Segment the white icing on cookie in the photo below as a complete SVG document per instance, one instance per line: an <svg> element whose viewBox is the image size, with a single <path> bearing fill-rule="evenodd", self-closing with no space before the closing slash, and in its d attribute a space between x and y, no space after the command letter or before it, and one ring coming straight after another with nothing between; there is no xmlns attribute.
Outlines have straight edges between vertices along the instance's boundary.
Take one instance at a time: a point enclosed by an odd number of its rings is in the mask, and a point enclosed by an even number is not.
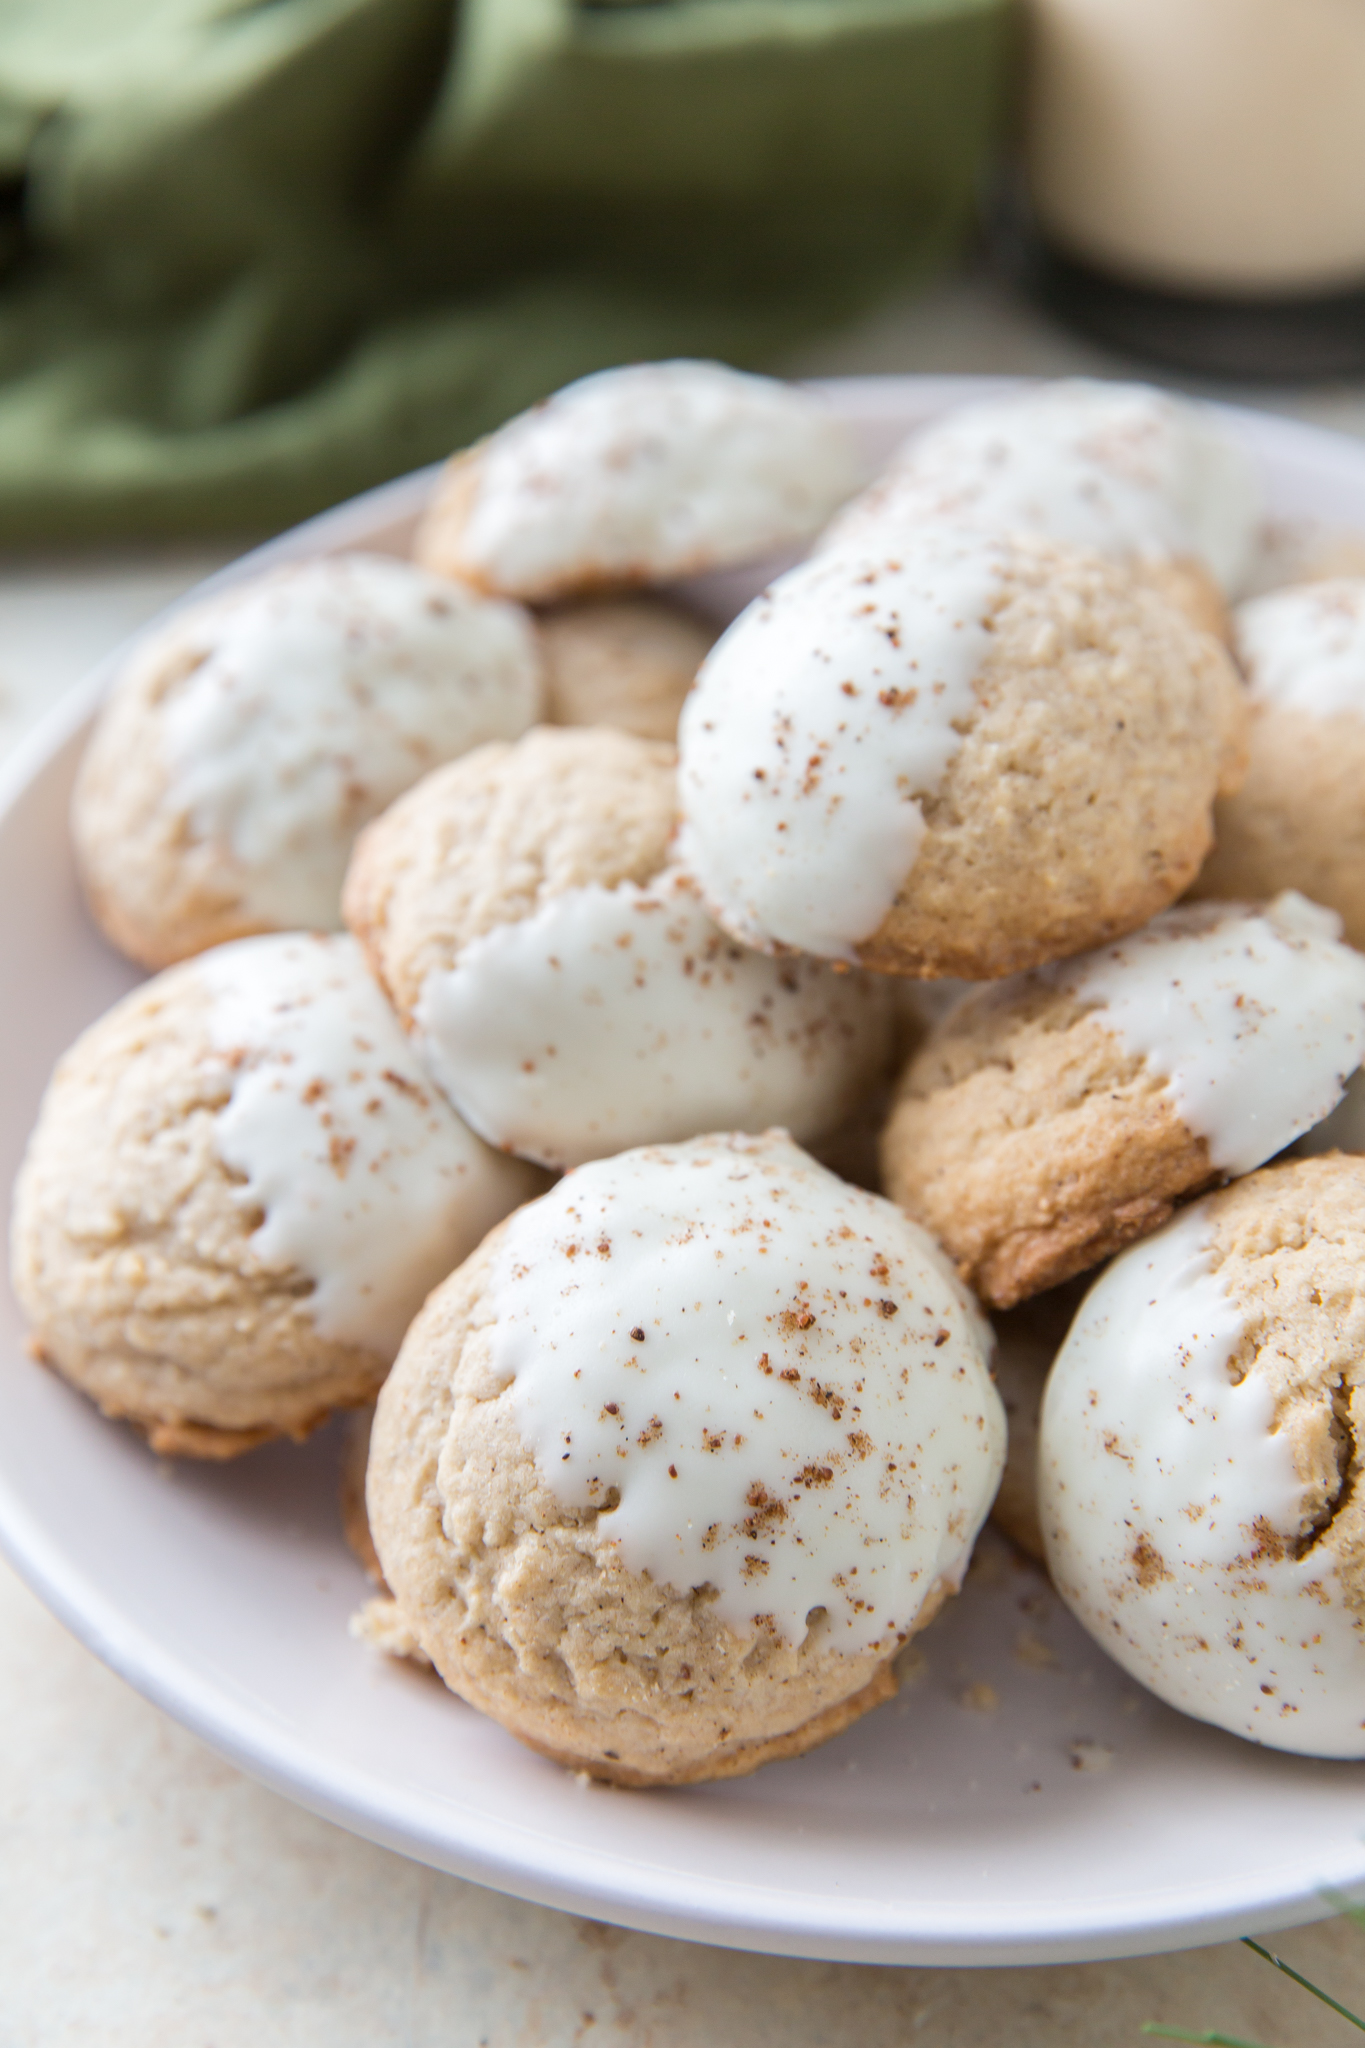
<svg viewBox="0 0 1365 2048"><path fill-rule="evenodd" d="M1252 565L1261 495L1251 459L1205 408L1148 387L1075 378L966 406L913 435L893 459L885 475L833 523L826 543L843 548L928 520L980 523L1000 531L1028 531L1112 557L1191 558L1201 561L1224 590L1240 589Z"/></svg>
<svg viewBox="0 0 1365 2048"><path fill-rule="evenodd" d="M231 1097L215 1119L215 1146L225 1165L243 1178L235 1199L264 1215L250 1242L271 1265L295 1267L315 1283L308 1305L321 1335L392 1357L425 1294L469 1253L491 1226L543 1184L533 1170L486 1147L458 1118L424 1074L352 938L283 934L234 942L202 955L194 967L209 996L209 1041L232 1069Z"/></svg>
<svg viewBox="0 0 1365 2048"><path fill-rule="evenodd" d="M1341 1098L1347 1079L1365 1057L1365 957L1340 941L1341 919L1291 890L1263 909L1213 903L1178 906L1113 946L1039 971L1043 978L1104 1010L1102 1020L1129 1052L1143 1057L1164 1077L1186 1128L1207 1139L1213 1166L1232 1175L1250 1172L1326 1116Z"/></svg>
<svg viewBox="0 0 1365 2048"><path fill-rule="evenodd" d="M679 730L682 857L722 924L754 945L778 943L845 961L878 929L914 864L926 830L920 799L936 792L977 705L973 685L991 645L986 621L1000 600L1013 546L976 533L919 529L892 557L868 553L822 555L788 573L748 607L710 651L685 706Z"/></svg>
<svg viewBox="0 0 1365 2048"><path fill-rule="evenodd" d="M818 397L791 386L708 362L680 360L604 371L582 379L505 426L477 452L477 486L458 542L461 565L492 587L531 599L611 581L656 581L763 557L811 537L867 474L848 427Z"/></svg>
<svg viewBox="0 0 1365 2048"><path fill-rule="evenodd" d="M1365 1640L1329 1559L1318 1550L1295 1556L1307 1496L1286 1433L1276 1433L1273 1390L1254 1368L1237 1381L1228 1364L1243 1335L1242 1318L1211 1267L1209 1204L1200 1202L1114 1261L1091 1289L1049 1376L1042 1412L1039 1466L1040 1508L1052 1578L1078 1619L1126 1670L1170 1704L1240 1734L1280 1747L1328 1756L1365 1756Z"/></svg>
<svg viewBox="0 0 1365 2048"><path fill-rule="evenodd" d="M572 1165L641 1143L670 1141L713 1129L761 1130L779 1120L803 1140L824 1134L849 1112L883 1073L890 1051L891 1015L885 988L872 977L838 973L813 961L777 961L739 946L718 929L683 876L667 871L647 885L583 886L550 898L529 917L499 926L464 946L454 968L429 975L415 1011L421 1051L432 1074L473 1128L490 1141L548 1165Z"/></svg>
<svg viewBox="0 0 1365 2048"><path fill-rule="evenodd" d="M1340 578L1277 591L1239 607L1235 620L1237 649L1253 699L1323 718L1344 712L1365 718L1365 579Z"/></svg>
<svg viewBox="0 0 1365 2048"><path fill-rule="evenodd" d="M360 827L430 769L488 740L517 738L539 715L543 681L532 627L518 608L484 598L395 558L348 554L281 569L208 602L171 630L187 651L187 671L163 698L169 803L187 815L196 838L225 844L242 868L241 901L249 914L281 927L338 926L340 889L352 841Z"/></svg>
<svg viewBox="0 0 1365 2048"><path fill-rule="evenodd" d="M546 1483L565 1506L596 1506L625 1567L681 1589L713 1586L718 1616L741 1629L766 1616L781 1637L800 1644L820 1609L831 1648L895 1647L938 1582L958 1584L1003 1469L1004 1415L988 1374L990 1332L941 1251L888 1202L840 1182L776 1131L758 1139L729 1135L623 1154L579 1169L511 1221L494 1266L491 1364Z"/></svg>

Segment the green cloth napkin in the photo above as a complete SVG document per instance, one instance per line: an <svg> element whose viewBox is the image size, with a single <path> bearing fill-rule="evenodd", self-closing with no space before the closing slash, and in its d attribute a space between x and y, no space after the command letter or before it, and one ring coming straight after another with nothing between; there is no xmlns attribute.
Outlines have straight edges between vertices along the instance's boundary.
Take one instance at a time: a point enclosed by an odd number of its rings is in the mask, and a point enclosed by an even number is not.
<svg viewBox="0 0 1365 2048"><path fill-rule="evenodd" d="M462 444L539 395L596 366L660 354L710 354L754 364L940 259L970 217L977 175L1002 113L1012 37L1008 0L463 0L234 0L0 0L0 541L243 530L278 525Z"/></svg>

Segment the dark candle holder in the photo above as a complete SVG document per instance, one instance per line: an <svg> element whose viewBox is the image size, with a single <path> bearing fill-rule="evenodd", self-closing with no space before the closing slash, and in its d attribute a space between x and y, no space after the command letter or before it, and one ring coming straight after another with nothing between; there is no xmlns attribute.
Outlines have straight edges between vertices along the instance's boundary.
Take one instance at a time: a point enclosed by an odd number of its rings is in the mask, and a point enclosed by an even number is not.
<svg viewBox="0 0 1365 2048"><path fill-rule="evenodd" d="M996 209L996 255L1026 293L1060 321L1113 348L1168 367L1205 376L1264 382L1293 382L1350 377L1365 370L1365 282L1346 290L1299 295L1236 295L1167 291L1122 280L1058 248L1040 227L1017 181L1012 181Z"/></svg>

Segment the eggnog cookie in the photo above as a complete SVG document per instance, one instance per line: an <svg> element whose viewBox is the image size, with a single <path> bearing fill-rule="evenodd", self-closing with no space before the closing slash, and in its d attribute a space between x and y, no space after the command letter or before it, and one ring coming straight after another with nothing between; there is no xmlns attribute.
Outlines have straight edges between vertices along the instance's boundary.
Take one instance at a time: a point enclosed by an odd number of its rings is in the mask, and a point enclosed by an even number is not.
<svg viewBox="0 0 1365 2048"><path fill-rule="evenodd" d="M1267 1168L1185 1211L1154 1238L1125 1252L1093 1286L1053 1367L1044 1399L1039 1463L1040 1507L1050 1571L1061 1596L1094 1638L1135 1678L1181 1711L1276 1748L1329 1757L1365 1757L1365 1515L1360 1444L1365 1443L1365 1160L1336 1156Z"/></svg>
<svg viewBox="0 0 1365 2048"><path fill-rule="evenodd" d="M1248 684L1251 707L1248 772L1243 786L1215 807L1215 847L1195 883L1194 895L1224 898L1263 896L1291 886L1340 912L1350 942L1365 947L1365 678L1365 579L1340 579L1285 590L1244 605L1237 614L1237 646Z"/></svg>
<svg viewBox="0 0 1365 2048"><path fill-rule="evenodd" d="M539 649L528 616L391 558L351 554L297 564L237 585L176 615L137 644L117 678L83 761L73 806L73 828L84 885L96 917L116 946L155 968L244 933L339 924L339 894L351 843L358 828L428 769L488 740L517 737L540 713L543 690Z"/></svg>
<svg viewBox="0 0 1365 2048"><path fill-rule="evenodd" d="M700 571L759 560L808 540L865 479L865 467L849 428L812 392L709 362L680 360L630 366L585 376L449 463L415 541L414 557L428 567L490 591L538 603L606 588L671 581Z"/></svg>
<svg viewBox="0 0 1365 2048"><path fill-rule="evenodd" d="M1341 943L1333 914L1288 893L1263 910L1237 905L1180 906L1112 947L970 995L943 1021L907 1068L883 1143L886 1192L933 1232L986 1302L1005 1308L1084 1269L1163 1222L1176 1202L1218 1179L1250 1172L1328 1114L1365 1052L1365 958Z"/></svg>
<svg viewBox="0 0 1365 2048"><path fill-rule="evenodd" d="M819 556L780 579L738 618L705 660L680 722L681 857L725 929L757 947L790 948L912 976L989 979L1090 947L1143 923L1188 887L1210 844L1213 796L1236 785L1242 766L1245 702L1231 662L1214 642L1104 559L1045 544L921 526L892 555L854 552Z"/></svg>
<svg viewBox="0 0 1365 2048"><path fill-rule="evenodd" d="M512 1206L545 1184L531 1169L491 1151L469 1132L426 1079L351 938L280 935L234 943L179 966L135 991L84 1034L55 1070L16 1188L13 1281L40 1355L111 1414L137 1423L157 1450L221 1458L275 1435L303 1435L331 1409L372 1396L424 1296Z"/></svg>
<svg viewBox="0 0 1365 2048"><path fill-rule="evenodd" d="M886 1074L893 1026L885 989L865 976L838 974L816 961L776 961L735 944L710 918L688 879L667 865L675 815L674 750L611 730L539 728L513 747L486 747L428 778L362 835L345 891L346 913L433 1074L465 1119L489 1141L547 1165L568 1166L641 1142L678 1139L717 1127L755 1129L780 1121L801 1140L835 1128Z"/></svg>
<svg viewBox="0 0 1365 2048"><path fill-rule="evenodd" d="M531 1745L572 1766L626 1784L672 1784L739 1774L822 1741L894 1689L889 1660L959 1584L1002 1468L1004 1421L987 1370L989 1331L933 1243L880 1198L843 1185L777 1132L640 1150L582 1167L499 1229L433 1296L411 1330L377 1409L366 1490L376 1549L402 1614L448 1685Z"/></svg>
<svg viewBox="0 0 1365 2048"><path fill-rule="evenodd" d="M1260 508L1260 488L1251 459L1206 407L1145 386L1073 378L1044 384L961 407L910 436L879 480L837 518L824 545L891 545L902 530L925 523L973 523L998 532L1028 532L1125 563L1208 629L1226 633L1225 596L1238 594L1252 566Z"/></svg>
<svg viewBox="0 0 1365 2048"><path fill-rule="evenodd" d="M692 613L650 595L585 600L544 611L538 620L547 681L546 719L558 725L611 726L645 739L674 741L681 705L717 633Z"/></svg>
<svg viewBox="0 0 1365 2048"><path fill-rule="evenodd" d="M1130 576L1174 607L1195 627L1212 635L1225 645L1232 645L1234 631L1231 613L1216 585L1199 564L1186 561L1135 561L1125 565Z"/></svg>

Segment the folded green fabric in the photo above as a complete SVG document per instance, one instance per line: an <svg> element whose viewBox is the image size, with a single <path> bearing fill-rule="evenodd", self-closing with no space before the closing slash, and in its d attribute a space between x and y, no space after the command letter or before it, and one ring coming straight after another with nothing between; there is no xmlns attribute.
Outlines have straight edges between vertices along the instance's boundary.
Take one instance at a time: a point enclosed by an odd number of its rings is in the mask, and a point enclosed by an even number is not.
<svg viewBox="0 0 1365 2048"><path fill-rule="evenodd" d="M568 378L610 362L678 352L758 363L935 263L969 220L978 170L1001 117L1011 43L1009 0L468 0L452 14L451 0L0 0L0 539L13 540L245 530L277 525L452 449Z"/></svg>

